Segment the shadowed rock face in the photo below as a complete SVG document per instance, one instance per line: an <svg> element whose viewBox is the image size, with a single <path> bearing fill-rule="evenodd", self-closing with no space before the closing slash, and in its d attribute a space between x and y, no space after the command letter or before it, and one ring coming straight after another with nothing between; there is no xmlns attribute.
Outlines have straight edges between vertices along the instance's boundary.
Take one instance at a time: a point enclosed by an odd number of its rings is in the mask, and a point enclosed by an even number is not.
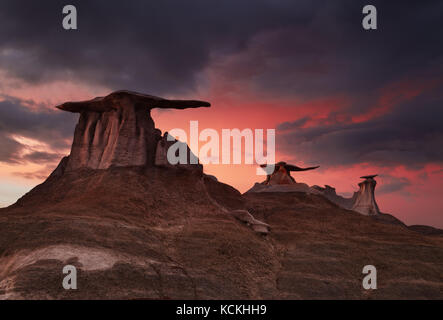
<svg viewBox="0 0 443 320"><path fill-rule="evenodd" d="M209 107L210 103L193 100L169 100L153 96L127 91L117 91L105 97L96 98L92 100L79 102L68 102L56 107L62 110L81 114L75 130L74 139L70 155L65 164L65 170L70 171L84 167L94 169L106 169L112 166L153 166L155 162L155 156L158 142L161 138L161 132L156 127L150 115L151 108L171 108L180 109L202 107Z"/></svg>

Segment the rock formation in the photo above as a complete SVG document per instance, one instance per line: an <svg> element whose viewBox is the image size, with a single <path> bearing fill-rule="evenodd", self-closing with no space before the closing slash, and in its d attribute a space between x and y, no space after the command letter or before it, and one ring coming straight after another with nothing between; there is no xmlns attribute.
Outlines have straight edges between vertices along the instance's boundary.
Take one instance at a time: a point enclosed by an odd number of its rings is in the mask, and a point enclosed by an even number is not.
<svg viewBox="0 0 443 320"><path fill-rule="evenodd" d="M268 174L266 180L261 183L257 183L249 190L246 192L305 192L309 193L311 192L315 193L318 192L314 189L311 189L308 185L304 183L297 183L290 173L292 171L305 171L317 169L319 166L305 168L301 168L297 166L288 164L285 162L279 162L274 165L274 170L272 174ZM268 165L261 165L262 169Z"/></svg>
<svg viewBox="0 0 443 320"><path fill-rule="evenodd" d="M356 192L354 194L351 198L347 198L337 195L335 189L327 185L323 188L318 186L314 186L312 187L320 192L320 194L341 207L346 209L355 211L360 213L364 215L377 215L381 213L375 199L375 190L376 182L374 178L378 175L370 175L368 176L363 176L360 178L366 179L358 184L360 189Z"/></svg>
<svg viewBox="0 0 443 320"><path fill-rule="evenodd" d="M170 100L129 91L116 91L104 97L99 97L88 101L76 102L68 102L58 106L59 109L80 114L80 118L75 130L74 139L69 159L66 161L64 171L70 171L84 167L95 169L106 169L112 166L122 167L127 166L153 166L155 162L155 155L158 143L161 139L161 131L155 128L154 122L150 115L151 108L172 108L179 109L203 107L210 107L209 103L201 101L189 100Z"/></svg>
<svg viewBox="0 0 443 320"><path fill-rule="evenodd" d="M252 214L251 214L246 210L234 210L230 212L235 218L247 224L253 230L258 233L263 234L265 235L269 233L271 227L267 224L254 218Z"/></svg>
<svg viewBox="0 0 443 320"><path fill-rule="evenodd" d="M167 133L169 132L165 132L162 138L157 142L157 146L155 154L155 165L162 167L173 167L204 171L202 165L198 163L196 164L192 164L191 159L193 157L197 159L199 158L195 155L194 155L188 145L185 143L178 141L174 138ZM186 163L182 164L178 163L173 165L168 160L168 152L169 148L175 143L182 144L186 151L187 156ZM180 148L177 148L176 153L177 158L178 156L178 152Z"/></svg>
<svg viewBox="0 0 443 320"><path fill-rule="evenodd" d="M351 210L356 211L365 215L375 215L380 213L378 206L375 200L375 187L377 183L374 178L378 175L372 175L368 176L362 176L361 178L366 179L358 184L360 188L355 199L355 200Z"/></svg>
<svg viewBox="0 0 443 320"><path fill-rule="evenodd" d="M268 175L266 180L261 184L268 185L276 185L295 184L296 182L289 172L293 171L306 171L316 169L320 167L318 166L305 168L301 168L297 166L288 164L285 162L279 162L274 165L274 170L272 174ZM261 165L262 169L268 165Z"/></svg>
<svg viewBox="0 0 443 320"><path fill-rule="evenodd" d="M319 166L305 168L301 168L294 165L287 164L286 162L278 162L275 166L274 172L267 176L267 180L261 183L257 183L245 193L258 192L302 192L312 194L319 194L343 208L355 211L365 215L377 215L381 213L375 200L375 194L374 192L376 184L375 177L378 175L362 176L365 180L359 184L360 190L354 194L351 198L347 198L337 195L335 188L325 184L325 188L318 186L310 186L304 183L296 182L294 178L290 175L290 171L303 171L312 170L318 168Z"/></svg>

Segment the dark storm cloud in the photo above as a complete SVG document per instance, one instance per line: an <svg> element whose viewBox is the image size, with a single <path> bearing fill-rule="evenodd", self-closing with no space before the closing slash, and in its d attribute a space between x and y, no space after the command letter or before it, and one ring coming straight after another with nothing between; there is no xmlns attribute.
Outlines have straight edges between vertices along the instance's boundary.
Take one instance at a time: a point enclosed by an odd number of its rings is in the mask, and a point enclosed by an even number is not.
<svg viewBox="0 0 443 320"><path fill-rule="evenodd" d="M404 177L396 177L388 175L381 175L383 176L379 177L383 179L383 184L378 188L377 189L377 194L381 195L383 194L387 194L401 191L405 194L410 194L406 191L404 191L404 189L412 184L410 180Z"/></svg>
<svg viewBox="0 0 443 320"><path fill-rule="evenodd" d="M378 10L378 31L365 31L361 26L362 8L368 2L357 0L329 1L258 0L252 1L225 0L221 1L194 0L130 1L68 1L79 9L78 31L66 31L61 28L62 8L68 2L53 0L39 1L3 0L0 4L0 69L27 82L43 82L56 79L65 79L103 85L116 89L128 89L157 94L173 94L193 89L198 81L205 81L199 74L215 60L220 62L227 80L247 83L248 87L271 98L284 96L310 99L344 95L349 98L346 115L363 113L377 105L382 90L391 84L411 79L420 83L440 78L443 73L443 43L440 38L443 27L443 1L370 1ZM434 100L424 99L423 94L410 103L397 108L383 117L356 124L331 121L320 126L304 128L310 117L299 120L289 118L279 129L299 129L279 137L283 149L329 165L351 164L364 161L381 164L402 162L411 166L420 166L428 161L442 161L441 97ZM16 146L6 134L17 132L47 141L57 148L65 144L63 137L71 137L73 120L69 115L31 114L20 105L0 105L0 133L8 145L1 157L6 159L16 152ZM57 120L63 117L69 118L69 130ZM236 56L232 61L225 57Z"/></svg>
<svg viewBox="0 0 443 320"><path fill-rule="evenodd" d="M19 155L27 147L11 137L15 135L21 136L46 143L50 148L55 150L69 147L77 116L72 114L60 111L48 112L38 112L32 111L27 107L23 106L19 100L10 100L0 101L0 140L1 144L0 155L0 162L17 163L25 161L39 163L58 160L59 155L52 152L37 152L32 150L23 156Z"/></svg>
<svg viewBox="0 0 443 320"><path fill-rule="evenodd" d="M443 43L440 38L443 27L443 3L439 1L418 1L414 2L398 1L370 2L378 7L378 31L366 31L361 26L363 1L330 1L317 5L315 14L308 23L296 26L290 25L272 30L253 39L238 60L225 66L226 78L238 76L246 78L250 86L254 87L256 92L267 94L270 97L291 96L307 99L346 95L349 99L348 112L354 114L363 112L377 104L381 88L410 79L416 79L423 82L440 78L443 73Z"/></svg>
<svg viewBox="0 0 443 320"><path fill-rule="evenodd" d="M441 93L437 91L427 97L419 96L413 100L399 105L391 112L383 116L362 123L345 123L337 122L330 124L321 123L301 129L297 124L293 126L293 130L289 131L288 124L283 124L286 132L277 133L277 148L286 153L295 153L305 161L321 163L323 167L332 166L350 165L360 163L368 163L383 166L394 166L400 164L418 168L429 162L438 163L443 163L443 128L442 124L443 116Z"/></svg>
<svg viewBox="0 0 443 320"><path fill-rule="evenodd" d="M352 90L362 95L382 84L412 73L434 73L436 64L442 67L440 33L442 22L442 4L438 1L418 1L414 3L402 1L373 1L379 12L379 30L375 32L364 31L361 26L362 8L367 2L354 0L332 1L257 0L253 1L224 0L220 1L193 0L187 1L168 0L158 1L69 1L78 8L78 31L64 31L61 26L62 16L61 11L66 2L54 0L40 1L4 0L0 5L0 67L28 81L43 81L56 78L70 78L103 84L111 87L153 91L160 94L192 89L199 73L208 65L212 54L225 55L246 50L250 41L257 35L271 33L257 49L269 56L259 68L264 68L259 78L253 80L258 90L266 89L266 93L303 95L309 97Z"/></svg>
<svg viewBox="0 0 443 320"><path fill-rule="evenodd" d="M276 4L272 1L260 0L252 2L227 0L223 1L165 1L69 1L78 8L78 31L64 31L61 26L62 16L61 11L66 1L47 1L35 2L11 0L2 2L0 8L1 16L0 45L3 50L1 67L28 81L43 81L48 79L73 77L89 81L94 81L116 88L151 90L162 93L191 88L194 84L196 74L207 65L211 51L218 49L230 52L240 49L250 36L260 31L294 23L303 23L313 9L306 6L306 1L300 2L296 11L290 1L283 1Z"/></svg>

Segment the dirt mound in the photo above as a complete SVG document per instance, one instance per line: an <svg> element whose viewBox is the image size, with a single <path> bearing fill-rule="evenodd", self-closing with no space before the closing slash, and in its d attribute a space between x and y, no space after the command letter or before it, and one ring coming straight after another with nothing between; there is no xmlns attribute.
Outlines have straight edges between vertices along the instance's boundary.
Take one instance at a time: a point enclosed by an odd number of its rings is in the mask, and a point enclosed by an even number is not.
<svg viewBox="0 0 443 320"><path fill-rule="evenodd" d="M148 167L133 167L102 170L85 169L66 173L60 177L53 177L27 194L13 206L0 210L0 298L77 299L115 298L120 299L214 299L391 298L442 298L441 266L443 259L443 237L421 235L402 226L382 223L371 218L341 208L319 195L300 193L253 193L242 196L233 188L195 170ZM248 210L253 216L271 227L271 232L265 236L256 233L222 208ZM361 288L362 268L368 264L376 265L379 276L379 289L369 292ZM78 289L67 291L62 288L62 268L69 263L78 268Z"/></svg>

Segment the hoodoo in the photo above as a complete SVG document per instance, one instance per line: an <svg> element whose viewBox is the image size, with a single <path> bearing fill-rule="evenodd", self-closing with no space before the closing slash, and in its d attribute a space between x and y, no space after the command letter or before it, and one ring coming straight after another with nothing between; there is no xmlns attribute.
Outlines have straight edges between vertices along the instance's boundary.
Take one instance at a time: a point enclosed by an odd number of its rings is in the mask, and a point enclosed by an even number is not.
<svg viewBox="0 0 443 320"><path fill-rule="evenodd" d="M360 188L356 195L354 203L352 209L353 210L365 215L375 215L380 213L378 206L375 200L375 187L377 183L374 178L378 175L370 175L368 176L363 176L360 178L366 179L358 184Z"/></svg>
<svg viewBox="0 0 443 320"><path fill-rule="evenodd" d="M154 122L150 114L152 108L172 108L179 109L205 107L211 106L208 102L192 100L169 100L154 96L128 91L116 91L104 97L99 97L88 101L76 102L68 102L58 106L59 109L80 114L80 118L75 130L74 139L70 155L64 165L64 170L70 171L83 167L94 169L106 169L112 166L154 166L158 142L162 139L160 130L156 129Z"/></svg>
<svg viewBox="0 0 443 320"><path fill-rule="evenodd" d="M319 168L319 166L305 168L301 168L297 166L289 164L281 161L274 165L274 171L270 174L268 174L266 180L261 183L257 183L250 189L246 192L305 192L309 193L313 192L317 192L317 190L311 189L307 184L303 183L297 183L295 179L291 176L290 171L304 171L313 170ZM262 169L268 165L261 165Z"/></svg>
<svg viewBox="0 0 443 320"><path fill-rule="evenodd" d="M365 180L359 183L359 191L355 192L351 198L345 198L337 194L335 188L331 187L327 185L323 188L318 186L313 186L313 188L319 191L321 195L343 208L355 211L364 215L376 215L380 214L379 208L376 202L375 197L375 188L377 183L374 178L378 175L369 175L360 177Z"/></svg>
<svg viewBox="0 0 443 320"><path fill-rule="evenodd" d="M285 162L279 162L274 165L275 168L273 173L267 176L267 180L262 183L266 185L289 184L295 184L296 182L290 174L291 171L306 171L316 169L320 167L318 166L305 168L301 168L297 166L288 164ZM261 165L261 167L266 167L266 165Z"/></svg>

